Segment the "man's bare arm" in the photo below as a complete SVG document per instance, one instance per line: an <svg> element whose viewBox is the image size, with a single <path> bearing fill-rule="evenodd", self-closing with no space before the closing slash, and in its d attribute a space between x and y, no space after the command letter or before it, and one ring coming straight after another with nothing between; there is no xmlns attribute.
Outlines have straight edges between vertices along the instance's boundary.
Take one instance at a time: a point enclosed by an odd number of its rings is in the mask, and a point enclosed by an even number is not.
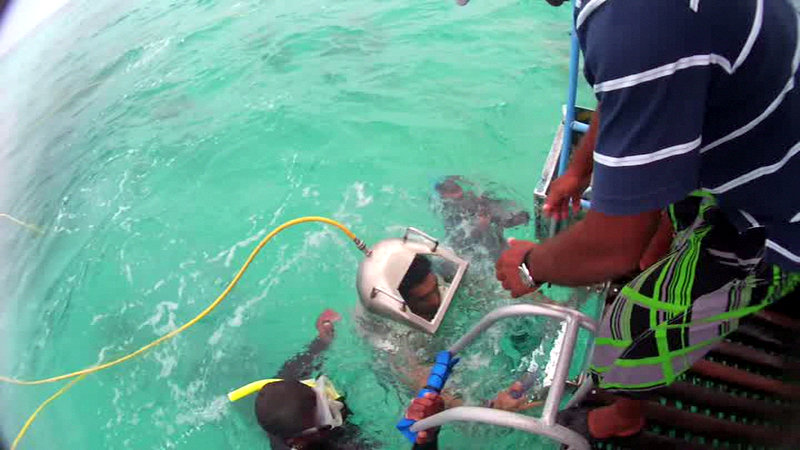
<svg viewBox="0 0 800 450"><path fill-rule="evenodd" d="M574 286L603 282L628 273L638 268L639 262L658 226L662 212L658 210L631 216L611 216L590 210L585 218L557 236L531 248L528 254L527 264L536 280Z"/></svg>

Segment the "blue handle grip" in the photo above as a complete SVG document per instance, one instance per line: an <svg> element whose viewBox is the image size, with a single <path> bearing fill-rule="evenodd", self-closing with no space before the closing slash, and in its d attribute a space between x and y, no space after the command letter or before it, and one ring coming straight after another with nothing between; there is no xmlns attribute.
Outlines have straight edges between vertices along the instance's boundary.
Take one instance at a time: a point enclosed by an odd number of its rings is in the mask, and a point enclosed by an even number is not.
<svg viewBox="0 0 800 450"><path fill-rule="evenodd" d="M442 351L437 354L434 365L432 368L425 387L416 395L416 398L424 397L426 393L430 392L439 394L444 387L451 373L453 368L458 362L460 358L454 358L452 354L448 351ZM404 418L397 423L396 427L401 433L413 443L416 442L417 434L409 429L418 421L412 419Z"/></svg>

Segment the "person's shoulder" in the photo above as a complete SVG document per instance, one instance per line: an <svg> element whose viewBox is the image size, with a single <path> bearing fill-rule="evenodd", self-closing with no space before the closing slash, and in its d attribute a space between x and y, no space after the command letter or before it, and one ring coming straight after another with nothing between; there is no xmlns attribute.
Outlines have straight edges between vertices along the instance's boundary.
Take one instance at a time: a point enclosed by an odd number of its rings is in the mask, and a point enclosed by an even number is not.
<svg viewBox="0 0 800 450"><path fill-rule="evenodd" d="M629 76L671 64L695 55L709 54L710 49L708 31L703 18L690 8L690 0L664 0L652 1L630 0L608 0L604 2L590 1L584 3L576 18L576 24L582 37L587 69L596 83Z"/></svg>
<svg viewBox="0 0 800 450"><path fill-rule="evenodd" d="M277 437L270 434L269 433L268 437L270 444L270 446L271 450L291 450L291 447L287 446L283 441L283 440Z"/></svg>

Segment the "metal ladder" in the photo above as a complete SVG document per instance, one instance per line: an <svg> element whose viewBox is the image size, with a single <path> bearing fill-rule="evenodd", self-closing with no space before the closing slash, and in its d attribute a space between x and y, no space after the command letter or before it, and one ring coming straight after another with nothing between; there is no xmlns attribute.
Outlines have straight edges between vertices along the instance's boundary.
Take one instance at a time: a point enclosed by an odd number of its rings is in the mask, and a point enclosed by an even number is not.
<svg viewBox="0 0 800 450"><path fill-rule="evenodd" d="M595 320L578 311L557 305L545 304L517 304L498 308L484 317L469 331L447 350L455 356L474 341L479 336L498 321L509 318L529 316L543 316L566 322L565 334L562 342L553 380L545 401L542 413L540 418L479 406L462 406L448 409L417 422L410 429L413 433L455 422L476 422L512 428L548 437L566 445L572 450L590 450L589 444L583 436L563 426L556 423L556 416L563 398L579 329L583 328L594 334L598 326ZM573 396L568 405L577 404L592 388L591 377L584 377L584 381Z"/></svg>

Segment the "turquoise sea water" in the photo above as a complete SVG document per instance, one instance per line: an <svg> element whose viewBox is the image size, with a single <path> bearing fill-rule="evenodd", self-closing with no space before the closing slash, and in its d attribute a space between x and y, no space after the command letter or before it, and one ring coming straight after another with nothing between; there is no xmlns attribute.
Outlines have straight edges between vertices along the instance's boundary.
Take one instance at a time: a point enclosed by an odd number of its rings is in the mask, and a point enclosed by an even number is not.
<svg viewBox="0 0 800 450"><path fill-rule="evenodd" d="M532 189L553 136L566 90L569 12L532 0L477 1L462 9L448 0L394 1L156 1L143 4L75 0L0 60L0 144L0 210L45 227L42 237L0 219L0 373L25 378L51 376L123 355L190 319L216 297L258 240L279 223L303 215L329 216L345 223L368 242L396 236L409 224L443 237L443 220L431 202L433 181L455 173L472 180L497 197L509 199L530 210ZM372 359L383 358L359 338L353 321L355 272L360 257L342 234L312 223L285 232L263 251L232 295L206 321L140 359L85 379L41 415L20 448L198 448L269 448L251 413L251 401L228 404L224 393L255 379L268 377L313 338L315 317L327 307L344 315L324 371L345 391L356 422L385 448L407 448L393 426L411 395ZM462 363L463 396L475 402L509 385L519 364L502 336L520 324L510 324L487 337ZM442 448L542 448L552 445L537 437L486 427L458 426L442 434ZM0 390L0 434L11 440L26 418L58 385L23 387L1 385ZM486 311L511 301L491 282L489 264L476 264L471 275L488 285L449 317L442 343L455 338ZM540 323L529 346L551 345L556 329ZM511 235L529 237L533 227L519 227Z"/></svg>

